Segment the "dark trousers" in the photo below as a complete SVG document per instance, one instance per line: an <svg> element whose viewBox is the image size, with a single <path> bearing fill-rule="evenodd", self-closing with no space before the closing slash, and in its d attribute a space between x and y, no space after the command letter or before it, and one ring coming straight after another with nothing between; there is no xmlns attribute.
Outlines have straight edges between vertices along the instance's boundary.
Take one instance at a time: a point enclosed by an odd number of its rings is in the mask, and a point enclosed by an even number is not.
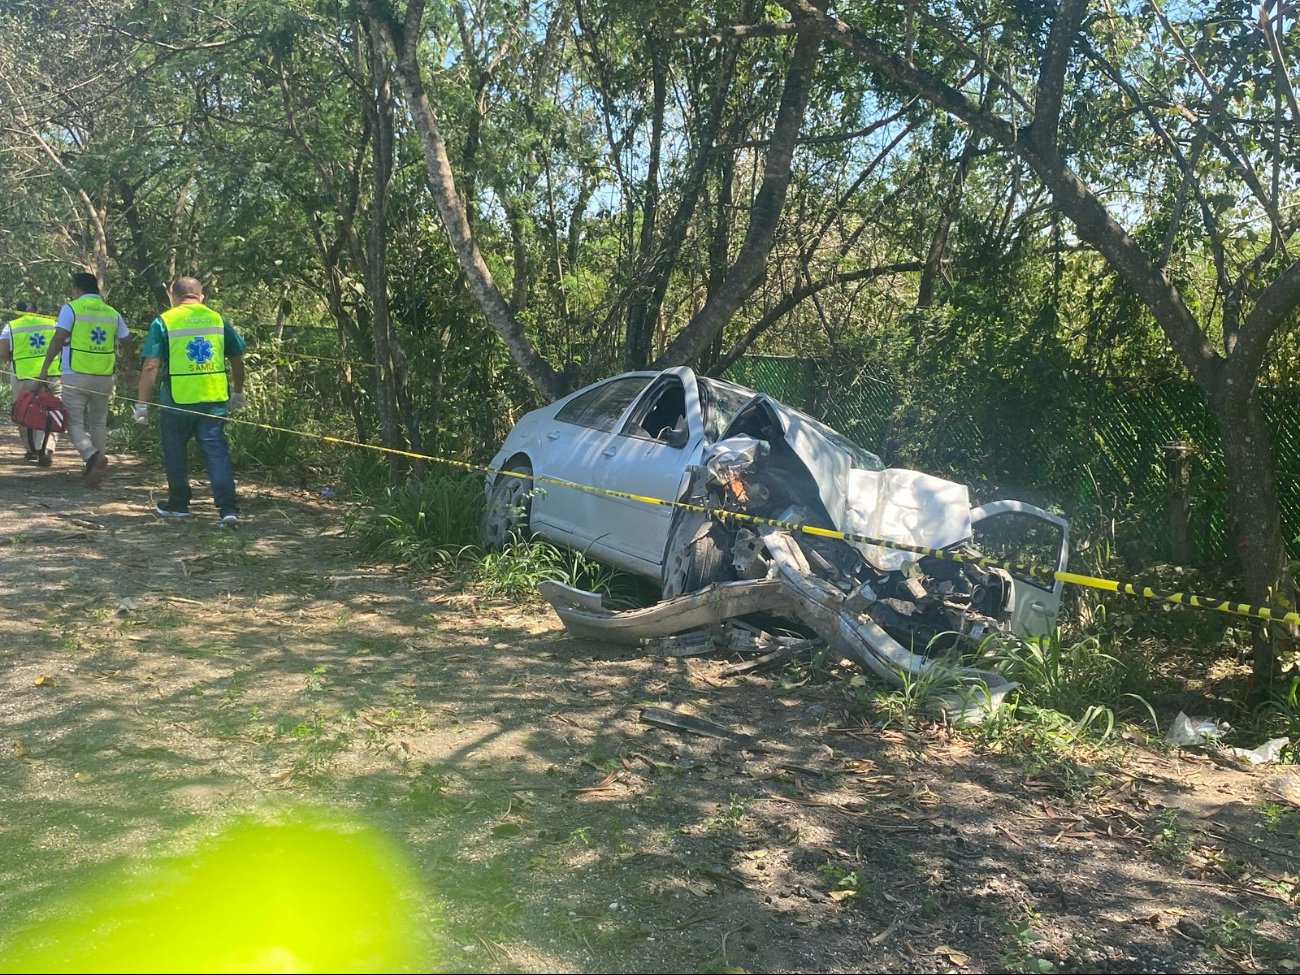
<svg viewBox="0 0 1300 975"><path fill-rule="evenodd" d="M224 418L175 412L163 406L161 410L161 437L164 466L169 488L167 508L176 511L187 511L192 495L188 477L187 444L191 437L195 440L204 456L214 503L221 515L237 513L238 509L229 450L224 431Z"/></svg>

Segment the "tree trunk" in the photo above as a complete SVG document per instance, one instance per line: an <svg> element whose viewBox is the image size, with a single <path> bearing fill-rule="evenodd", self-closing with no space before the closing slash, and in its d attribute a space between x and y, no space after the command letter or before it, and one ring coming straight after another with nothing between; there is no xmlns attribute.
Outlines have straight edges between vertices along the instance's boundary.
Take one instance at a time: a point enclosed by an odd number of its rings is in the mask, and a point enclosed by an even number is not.
<svg viewBox="0 0 1300 975"><path fill-rule="evenodd" d="M799 31L765 161L763 182L750 210L748 231L737 257L717 291L710 296L704 307L654 362L656 369L693 361L703 353L743 303L758 287L766 277L767 264L789 183L794 150L804 117L822 36L818 28Z"/></svg>
<svg viewBox="0 0 1300 975"><path fill-rule="evenodd" d="M1229 494L1230 536L1242 568L1246 591L1252 603L1267 605L1275 603L1286 560L1278 502L1276 467L1273 439L1261 409L1258 386L1247 386L1238 394L1225 381L1218 396L1212 398L1211 405L1220 426ZM1276 654L1266 626L1260 626L1254 644L1254 691L1264 692L1278 673Z"/></svg>
<svg viewBox="0 0 1300 975"><path fill-rule="evenodd" d="M445 143L434 111L423 84L418 57L420 28L424 7L424 0L411 0L402 25L395 24L382 13L378 4L371 5L374 23L396 63L397 78L423 150L430 186L453 251L484 314L526 376L548 398L555 399L567 392L560 376L540 355L510 311L479 249L462 200L458 194Z"/></svg>
<svg viewBox="0 0 1300 975"><path fill-rule="evenodd" d="M652 307L651 294L654 286L647 273L652 264L656 243L660 188L659 177L664 130L664 117L667 94L666 66L663 55L662 42L652 33L647 40L650 55L652 87L651 134L637 248L631 271L635 279L631 283L624 349L624 367L629 370L641 368L649 361L652 347L653 321L657 308ZM708 152L702 146L700 152Z"/></svg>

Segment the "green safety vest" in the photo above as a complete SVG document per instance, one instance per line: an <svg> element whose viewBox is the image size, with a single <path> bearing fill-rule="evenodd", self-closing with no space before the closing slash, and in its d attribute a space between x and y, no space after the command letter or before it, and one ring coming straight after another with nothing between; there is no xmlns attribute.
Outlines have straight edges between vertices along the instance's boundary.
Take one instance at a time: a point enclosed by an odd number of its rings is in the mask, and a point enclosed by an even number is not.
<svg viewBox="0 0 1300 975"><path fill-rule="evenodd" d="M85 375L112 375L115 363L115 337L120 315L98 295L84 295L68 302L74 313L74 320L69 338L71 371Z"/></svg>
<svg viewBox="0 0 1300 975"><path fill-rule="evenodd" d="M225 401L229 398L224 341L224 324L220 315L200 303L187 303L169 308L160 315L167 345L168 369L172 400L179 405Z"/></svg>
<svg viewBox="0 0 1300 975"><path fill-rule="evenodd" d="M34 379L38 377L55 331L56 320L47 316L32 314L24 314L10 322L11 350L15 376L19 379ZM49 375L59 375L61 371L60 359L56 356L51 363Z"/></svg>

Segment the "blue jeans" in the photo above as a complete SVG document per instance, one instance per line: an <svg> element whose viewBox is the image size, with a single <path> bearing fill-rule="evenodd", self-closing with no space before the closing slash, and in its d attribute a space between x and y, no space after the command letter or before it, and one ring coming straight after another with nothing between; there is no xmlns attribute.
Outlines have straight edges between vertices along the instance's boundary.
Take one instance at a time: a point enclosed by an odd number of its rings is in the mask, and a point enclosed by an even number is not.
<svg viewBox="0 0 1300 975"><path fill-rule="evenodd" d="M163 407L160 414L163 461L168 483L168 501L165 508L175 511L187 511L192 496L188 476L187 445L192 436L204 455L214 503L221 515L237 513L238 509L228 445L224 433L224 417L197 416L192 413L178 413Z"/></svg>

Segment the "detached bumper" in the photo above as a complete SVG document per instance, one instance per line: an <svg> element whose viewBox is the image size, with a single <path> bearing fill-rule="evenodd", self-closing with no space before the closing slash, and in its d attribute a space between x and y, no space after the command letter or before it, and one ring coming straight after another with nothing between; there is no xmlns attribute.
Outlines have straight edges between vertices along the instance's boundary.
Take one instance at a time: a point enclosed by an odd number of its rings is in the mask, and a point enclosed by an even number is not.
<svg viewBox="0 0 1300 975"><path fill-rule="evenodd" d="M933 681L935 702L956 723L977 723L993 712L1016 686L995 672L953 665L912 653L869 618L846 607L845 595L825 580L797 569L798 554L769 538L769 550L777 557L771 574L765 579L713 584L698 591L666 599L651 607L626 611L605 610L601 595L554 582L541 582L539 589L570 632L633 646L651 640L711 626L734 617L763 612L795 620L812 629L831 649L894 685L901 686Z"/></svg>

